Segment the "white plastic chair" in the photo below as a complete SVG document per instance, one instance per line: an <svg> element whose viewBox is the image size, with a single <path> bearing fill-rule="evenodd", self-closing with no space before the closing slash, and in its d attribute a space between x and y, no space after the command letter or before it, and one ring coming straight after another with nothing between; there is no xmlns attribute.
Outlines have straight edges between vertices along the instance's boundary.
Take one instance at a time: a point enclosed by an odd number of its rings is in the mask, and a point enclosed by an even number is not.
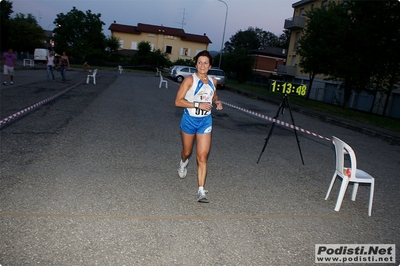
<svg viewBox="0 0 400 266"><path fill-rule="evenodd" d="M168 82L167 81L163 79L163 76L160 72L160 79L159 88L161 88L163 83L165 83L165 86L167 90L168 88Z"/></svg>
<svg viewBox="0 0 400 266"><path fill-rule="evenodd" d="M96 68L91 75L90 73L87 77L86 83L89 84L90 78L93 78L93 82L96 86L96 75L98 70Z"/></svg>
<svg viewBox="0 0 400 266"><path fill-rule="evenodd" d="M336 157L336 169L334 173L328 190L326 195L325 200L327 200L329 196L337 176L341 177L342 181L341 185L335 208L334 209L335 211L339 211L346 191L349 183L351 182L355 184L353 184L353 188L351 200L354 201L356 200L356 196L358 189L359 183L368 183L371 185L370 190L370 194L368 211L368 215L371 216L374 191L374 178L369 174L364 171L357 168L357 162L355 153L353 149L346 143L338 138L333 136L333 143L335 147ZM347 153L350 158L350 166L345 166L345 162L344 158Z"/></svg>
<svg viewBox="0 0 400 266"><path fill-rule="evenodd" d="M118 70L119 74L125 73L124 72L123 67L120 65L118 65Z"/></svg>
<svg viewBox="0 0 400 266"><path fill-rule="evenodd" d="M157 70L156 75L156 76L161 75L161 71L157 68L159 67L156 67L156 72Z"/></svg>

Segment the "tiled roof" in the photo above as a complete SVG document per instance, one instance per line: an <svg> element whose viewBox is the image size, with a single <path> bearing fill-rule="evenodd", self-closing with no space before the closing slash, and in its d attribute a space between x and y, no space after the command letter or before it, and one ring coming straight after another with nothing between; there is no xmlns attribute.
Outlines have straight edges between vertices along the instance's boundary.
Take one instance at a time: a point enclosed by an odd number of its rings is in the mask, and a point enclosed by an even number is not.
<svg viewBox="0 0 400 266"><path fill-rule="evenodd" d="M134 34L140 34L140 33L135 26L125 25L113 23L113 24L110 25L109 30L113 32L120 32Z"/></svg>
<svg viewBox="0 0 400 266"><path fill-rule="evenodd" d="M138 31L143 32L158 34L170 35L173 36L182 37L186 34L185 33L183 29L172 28L163 26L158 26L146 24L143 24L139 23L137 27Z"/></svg>
<svg viewBox="0 0 400 266"><path fill-rule="evenodd" d="M161 34L174 36L179 37L183 40L186 41L201 43L208 43L206 44L212 43L209 38L205 35L198 35L185 33L184 29L171 28L169 27L152 25L139 23L137 26L121 25L123 24L112 23L109 28L110 31L115 32L120 32L134 34L139 34L143 32L157 34Z"/></svg>
<svg viewBox="0 0 400 266"><path fill-rule="evenodd" d="M303 6L310 3L315 2L315 0L301 0L297 2L292 4L292 7L295 8L302 6Z"/></svg>
<svg viewBox="0 0 400 266"><path fill-rule="evenodd" d="M212 43L210 39L204 34L205 35L200 35L190 34L186 33L184 37L182 37L182 40L187 41L201 43Z"/></svg>

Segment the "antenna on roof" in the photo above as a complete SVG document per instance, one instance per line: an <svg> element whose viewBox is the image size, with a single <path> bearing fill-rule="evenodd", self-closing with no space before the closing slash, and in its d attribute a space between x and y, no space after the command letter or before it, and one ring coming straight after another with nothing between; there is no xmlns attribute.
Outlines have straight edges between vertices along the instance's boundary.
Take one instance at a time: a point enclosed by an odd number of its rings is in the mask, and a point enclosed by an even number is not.
<svg viewBox="0 0 400 266"><path fill-rule="evenodd" d="M185 14L188 14L185 12L185 8L183 8L183 15L182 22L174 22L177 23L181 24L181 28L183 29L183 26L187 24L183 21L185 21Z"/></svg>

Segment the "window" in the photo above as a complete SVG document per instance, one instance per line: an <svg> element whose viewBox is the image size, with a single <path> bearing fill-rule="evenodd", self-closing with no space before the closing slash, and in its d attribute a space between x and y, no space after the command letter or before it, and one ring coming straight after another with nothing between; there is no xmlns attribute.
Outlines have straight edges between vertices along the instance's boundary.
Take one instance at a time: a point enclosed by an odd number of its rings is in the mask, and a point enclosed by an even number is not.
<svg viewBox="0 0 400 266"><path fill-rule="evenodd" d="M155 37L155 34L151 33L149 33L148 36L151 37Z"/></svg>
<svg viewBox="0 0 400 266"><path fill-rule="evenodd" d="M133 50L137 50L137 42L132 41L131 45L131 49Z"/></svg>
<svg viewBox="0 0 400 266"><path fill-rule="evenodd" d="M294 47L293 46L293 51L296 51L298 47L298 43L300 38L300 32L296 32L296 37Z"/></svg>
<svg viewBox="0 0 400 266"><path fill-rule="evenodd" d="M297 65L297 60L296 55L293 55L292 58L292 66L296 67Z"/></svg>
<svg viewBox="0 0 400 266"><path fill-rule="evenodd" d="M172 54L172 46L166 46L165 51L165 53L170 54Z"/></svg>
<svg viewBox="0 0 400 266"><path fill-rule="evenodd" d="M123 49L124 41L123 40L119 40L119 46L122 50Z"/></svg>
<svg viewBox="0 0 400 266"><path fill-rule="evenodd" d="M188 48L181 48L180 55L183 56L190 56L190 54L191 50Z"/></svg>

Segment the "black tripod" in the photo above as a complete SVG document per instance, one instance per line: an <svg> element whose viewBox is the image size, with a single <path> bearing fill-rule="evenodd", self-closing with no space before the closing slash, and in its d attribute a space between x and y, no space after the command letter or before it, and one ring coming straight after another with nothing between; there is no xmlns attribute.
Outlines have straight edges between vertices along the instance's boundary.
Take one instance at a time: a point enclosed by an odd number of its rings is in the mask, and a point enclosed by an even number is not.
<svg viewBox="0 0 400 266"><path fill-rule="evenodd" d="M285 106L287 106L288 107L291 118L291 119L293 126L295 126L294 120L290 106L289 99L287 94L285 94L283 98L282 102L279 106L278 110L274 119L277 119L279 115L280 112L284 113ZM257 163L259 163L260 160L263 153L264 152L275 125L276 122L273 122L269 133L266 139L262 150L259 156ZM304 162L297 133L296 129L294 127L294 132L296 137L298 147L303 165L304 165Z"/></svg>

